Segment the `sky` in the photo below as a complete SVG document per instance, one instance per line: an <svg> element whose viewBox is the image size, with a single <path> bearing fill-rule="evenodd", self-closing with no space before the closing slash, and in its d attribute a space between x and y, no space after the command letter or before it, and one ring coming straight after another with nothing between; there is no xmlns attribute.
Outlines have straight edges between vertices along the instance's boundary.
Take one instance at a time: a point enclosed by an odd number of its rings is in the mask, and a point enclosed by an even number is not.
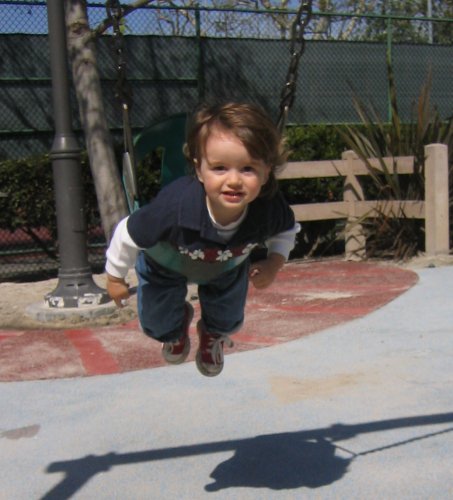
<svg viewBox="0 0 453 500"><path fill-rule="evenodd" d="M43 0L5 0L4 4L0 2L0 33L25 33L46 34L48 31L46 2ZM97 25L105 16L104 1L88 1L88 5L93 4L101 6L97 9L90 9L90 24L93 26ZM299 2L295 0L289 4L291 8L296 8ZM200 4L212 5L211 1L207 1L200 0ZM126 4L132 3L135 0L121 0L121 3Z"/></svg>

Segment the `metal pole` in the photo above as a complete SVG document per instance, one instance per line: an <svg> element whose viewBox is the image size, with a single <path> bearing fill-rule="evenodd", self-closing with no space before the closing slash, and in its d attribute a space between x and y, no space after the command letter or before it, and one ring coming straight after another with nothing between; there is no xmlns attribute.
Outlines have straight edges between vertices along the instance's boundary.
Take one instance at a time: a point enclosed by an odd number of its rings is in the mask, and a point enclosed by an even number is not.
<svg viewBox="0 0 453 500"><path fill-rule="evenodd" d="M60 262L57 288L45 296L45 303L51 308L75 308L102 304L109 301L106 292L94 283L88 260L86 244L87 237L79 146L72 128L70 107L66 39L64 15L64 2L60 0L48 0L47 4L52 86L53 111L55 126L55 135L50 154L53 172Z"/></svg>
<svg viewBox="0 0 453 500"><path fill-rule="evenodd" d="M203 41L201 35L201 24L200 11L197 3L195 13L196 30L197 50L197 75L198 97L199 101L203 101L205 97L205 90L204 57L204 46Z"/></svg>
<svg viewBox="0 0 453 500"><path fill-rule="evenodd" d="M390 5L387 20L387 26L386 49L386 56L388 64L393 65L392 56L392 35L393 37L392 30L392 1L390 1ZM390 92L389 88L387 93L388 97L388 122L391 123L392 119L392 110Z"/></svg>
<svg viewBox="0 0 453 500"><path fill-rule="evenodd" d="M430 19L428 22L428 40L431 45L433 42L433 31L432 12L432 2L433 1L429 0L427 2L427 15Z"/></svg>

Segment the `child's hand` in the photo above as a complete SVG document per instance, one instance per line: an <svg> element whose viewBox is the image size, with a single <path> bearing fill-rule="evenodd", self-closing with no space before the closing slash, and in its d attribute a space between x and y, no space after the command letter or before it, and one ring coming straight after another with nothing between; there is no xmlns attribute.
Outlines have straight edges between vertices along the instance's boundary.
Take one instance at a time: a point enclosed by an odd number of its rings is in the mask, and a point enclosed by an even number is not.
<svg viewBox="0 0 453 500"><path fill-rule="evenodd" d="M272 284L278 272L283 266L285 262L285 258L282 255L275 253L269 255L267 259L253 263L250 267L249 277L256 289L264 289Z"/></svg>
<svg viewBox="0 0 453 500"><path fill-rule="evenodd" d="M128 298L130 297L129 286L123 278L118 278L107 274L107 291L109 295L118 307L124 307Z"/></svg>

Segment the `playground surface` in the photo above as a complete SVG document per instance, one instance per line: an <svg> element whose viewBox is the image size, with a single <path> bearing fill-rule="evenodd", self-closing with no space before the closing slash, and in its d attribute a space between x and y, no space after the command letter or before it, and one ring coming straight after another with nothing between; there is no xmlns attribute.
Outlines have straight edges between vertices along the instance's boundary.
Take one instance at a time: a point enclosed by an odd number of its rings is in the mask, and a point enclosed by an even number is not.
<svg viewBox="0 0 453 500"><path fill-rule="evenodd" d="M2 495L7 499L44 498L134 498L349 499L449 499L453 497L453 295L453 266L408 270L389 265L330 261L315 263L292 263L285 267L276 286L264 293L251 291L244 332L235 336L236 348L227 352L224 372L213 379L200 376L191 358L180 366L160 366L160 360L146 365L153 356L142 343L148 339L130 340L140 330L134 321L120 327L83 328L84 333L41 330L41 345L33 343L35 331L16 332L16 338L25 336L20 349L15 352L13 331L1 332L0 350L10 349L9 356L0 357L3 372L0 387L2 453L0 458ZM128 360L136 341L147 355ZM96 372L95 358L101 360L103 367ZM108 364L102 353L110 355Z"/></svg>
<svg viewBox="0 0 453 500"><path fill-rule="evenodd" d="M229 353L271 346L305 336L333 325L365 315L390 301L413 285L418 279L414 272L383 263L347 262L340 260L321 260L312 262L292 261L279 273L276 283L267 289L258 291L251 286L246 309L246 322L241 331L233 336L235 346L225 352ZM104 327L102 321L94 321L95 326L73 325L70 320L65 327L56 328L49 324L41 323L39 328L28 328L0 329L0 381L14 381L103 375L157 367L166 364L161 355L161 344L151 340L142 333L137 318L120 324L109 324ZM196 287L190 286L188 296L196 312L190 331L192 349L188 361L194 361L197 345L196 322L200 314ZM136 310L136 295L130 298L131 309Z"/></svg>

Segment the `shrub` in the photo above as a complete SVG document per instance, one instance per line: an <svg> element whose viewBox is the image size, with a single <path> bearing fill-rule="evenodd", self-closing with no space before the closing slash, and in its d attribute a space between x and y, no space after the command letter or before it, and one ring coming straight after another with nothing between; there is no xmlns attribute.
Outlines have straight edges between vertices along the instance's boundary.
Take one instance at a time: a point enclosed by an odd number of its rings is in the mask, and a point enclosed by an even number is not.
<svg viewBox="0 0 453 500"><path fill-rule="evenodd" d="M411 122L402 124L398 111L397 93L391 65L388 62L388 83L391 102L391 120L389 124L382 121L372 107L355 97L354 106L362 122L362 127L348 126L338 130L344 140L366 164L372 181L365 186L372 199L403 200L424 200L424 163L425 159L424 146L433 143L445 143L449 148L450 160L453 154L453 116L445 122L441 120L437 109L430 103L431 75L429 74L413 107ZM365 218L359 222L364 228L367 241L367 254L371 257L390 257L397 260L406 260L418 253L423 246L423 224L413 219L391 217L382 212L376 218L370 219ZM414 156L414 175L398 175L397 171L391 172L384 166L383 157ZM382 167L382 172L377 171L366 160L371 157L378 158Z"/></svg>
<svg viewBox="0 0 453 500"><path fill-rule="evenodd" d="M8 160L0 162L0 184L4 195L0 199L0 228L13 232L18 230L23 232L28 236L49 256L56 258L54 247L57 237L55 206L53 187L53 179L51 162L48 154L17 160ZM99 225L99 220L95 192L86 154L81 157L82 176L84 185L87 225L90 229ZM38 230L45 227L50 235L51 241L44 239Z"/></svg>

